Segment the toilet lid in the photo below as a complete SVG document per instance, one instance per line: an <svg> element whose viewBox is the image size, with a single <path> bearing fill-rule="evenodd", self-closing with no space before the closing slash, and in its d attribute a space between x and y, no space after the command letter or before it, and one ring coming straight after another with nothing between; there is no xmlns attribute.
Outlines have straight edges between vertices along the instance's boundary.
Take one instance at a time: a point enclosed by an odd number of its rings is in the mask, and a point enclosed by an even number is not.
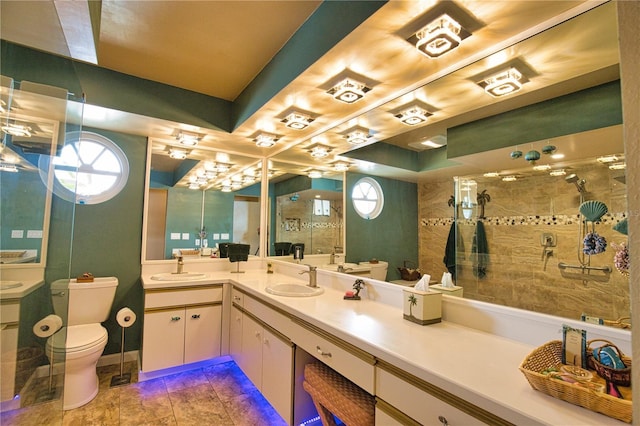
<svg viewBox="0 0 640 426"><path fill-rule="evenodd" d="M108 337L107 330L97 322L93 324L87 324L64 327L47 340L48 345L53 345L54 351L64 352L68 353L82 350L105 343Z"/></svg>

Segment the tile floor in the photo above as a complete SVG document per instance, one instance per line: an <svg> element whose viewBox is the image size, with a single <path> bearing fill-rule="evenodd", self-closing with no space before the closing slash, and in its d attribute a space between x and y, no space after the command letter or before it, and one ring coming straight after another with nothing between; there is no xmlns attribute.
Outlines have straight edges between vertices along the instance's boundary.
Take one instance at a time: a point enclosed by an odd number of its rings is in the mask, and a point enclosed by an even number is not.
<svg viewBox="0 0 640 426"><path fill-rule="evenodd" d="M34 404L37 395L48 388L48 377L39 379L23 397L23 408L2 413L0 419L1 426L98 425L102 426L121 425L259 425L279 426L287 424L268 403L232 360L218 364L142 382L137 381L136 363L125 363L125 371L131 371L131 384L110 388L111 377L120 373L119 364L99 367L100 390L96 398L85 406L62 412L60 400Z"/></svg>

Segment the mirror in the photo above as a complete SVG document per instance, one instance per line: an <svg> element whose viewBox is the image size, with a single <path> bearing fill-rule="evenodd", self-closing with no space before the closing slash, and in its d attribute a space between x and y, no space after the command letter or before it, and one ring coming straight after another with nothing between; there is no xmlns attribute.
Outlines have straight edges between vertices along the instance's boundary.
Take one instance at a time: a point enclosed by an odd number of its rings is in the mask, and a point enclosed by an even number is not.
<svg viewBox="0 0 640 426"><path fill-rule="evenodd" d="M228 242L250 244L250 254L257 255L259 251L259 244L261 160L244 156L202 149L181 147L177 141L163 141L155 139L149 142L149 168L146 198L143 255L143 261L171 259L177 254L201 258L218 256L218 244Z"/></svg>
<svg viewBox="0 0 640 426"><path fill-rule="evenodd" d="M292 254L291 245L304 244L304 255L342 253L344 246L343 188L344 184L344 173L333 170L323 170L320 177L310 178L303 167L270 160L269 165L269 226L269 256L286 256Z"/></svg>

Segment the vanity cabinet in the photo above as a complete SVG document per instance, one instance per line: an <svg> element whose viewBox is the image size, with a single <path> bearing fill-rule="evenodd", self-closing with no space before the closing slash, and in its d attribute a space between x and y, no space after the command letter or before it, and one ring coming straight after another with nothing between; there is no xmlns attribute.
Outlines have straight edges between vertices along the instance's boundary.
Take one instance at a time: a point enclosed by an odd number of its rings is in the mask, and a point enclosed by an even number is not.
<svg viewBox="0 0 640 426"><path fill-rule="evenodd" d="M222 299L222 284L187 287L154 289L145 290L145 303L142 354L142 371L148 372L200 361L217 357L221 355Z"/></svg>
<svg viewBox="0 0 640 426"><path fill-rule="evenodd" d="M19 300L2 300L0 308L1 327L0 342L0 358L1 374L2 380L0 381L1 387L0 393L1 401L13 400L15 393L15 380L17 361L18 337L18 330L20 310L20 304Z"/></svg>
<svg viewBox="0 0 640 426"><path fill-rule="evenodd" d="M230 346L231 355L247 376L282 417L289 422L291 421L293 404L293 374L294 352L293 344L288 338L272 327L273 321L279 314L256 300L234 289L232 295Z"/></svg>

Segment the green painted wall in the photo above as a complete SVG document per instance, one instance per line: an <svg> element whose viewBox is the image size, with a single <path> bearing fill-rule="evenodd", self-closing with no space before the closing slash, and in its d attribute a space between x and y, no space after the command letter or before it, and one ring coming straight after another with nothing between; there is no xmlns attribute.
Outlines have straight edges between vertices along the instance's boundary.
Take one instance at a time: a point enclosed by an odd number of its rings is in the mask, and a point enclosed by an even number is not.
<svg viewBox="0 0 640 426"><path fill-rule="evenodd" d="M346 234L347 262L353 262L366 261L375 258L389 262L389 267L387 277L388 281L400 279L400 275L397 269L406 259L417 265L418 261L418 211L417 184L379 177L370 176L380 184L384 195L384 207L382 212L376 219L368 220L362 218L356 213L350 200L353 187L358 180L366 175L348 172L346 178L347 203L345 207L346 217Z"/></svg>

